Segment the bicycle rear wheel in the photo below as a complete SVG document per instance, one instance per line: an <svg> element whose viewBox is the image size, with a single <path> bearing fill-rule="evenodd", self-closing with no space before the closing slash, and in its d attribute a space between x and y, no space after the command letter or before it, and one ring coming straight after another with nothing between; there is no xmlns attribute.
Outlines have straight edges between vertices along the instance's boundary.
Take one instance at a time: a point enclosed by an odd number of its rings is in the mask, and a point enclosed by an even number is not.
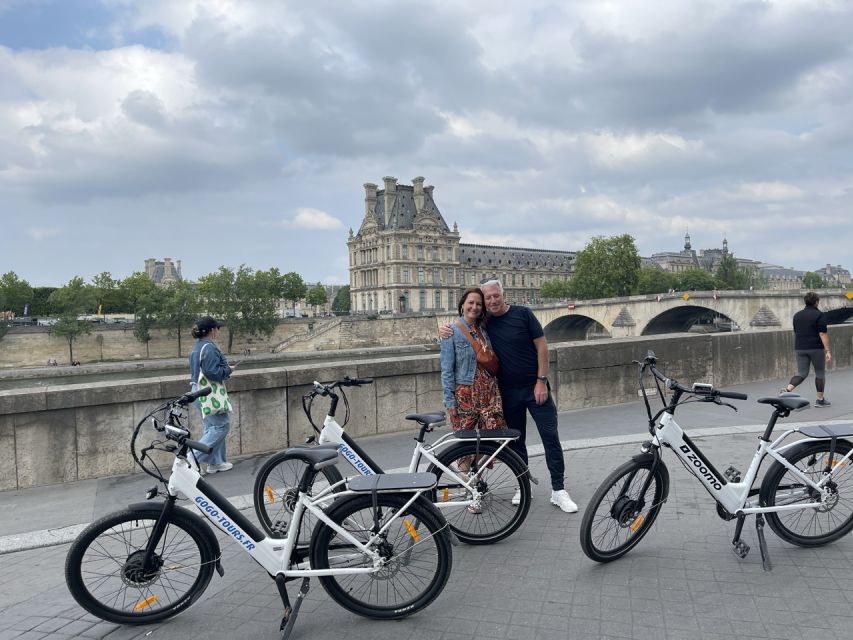
<svg viewBox="0 0 853 640"><path fill-rule="evenodd" d="M668 493L669 475L666 467L661 460L652 472L653 461L651 457L628 461L613 471L602 483L593 495L584 513L580 528L580 540L583 551L590 559L600 562L608 562L622 557L638 543L652 526ZM650 482L645 492L642 487L650 477Z"/></svg>
<svg viewBox="0 0 853 640"><path fill-rule="evenodd" d="M822 504L820 493L805 484L789 470L776 461L767 472L760 491L761 505L769 507L780 505L803 504L814 504L816 508L765 513L769 525L780 538L792 544L805 547L819 546L836 540L850 532L853 527L853 464L849 460L839 464L839 460L851 450L851 443L838 439L830 465L831 440L818 440L794 449L785 459L804 475L817 483L832 469L832 478L827 487L830 493L829 499Z"/></svg>
<svg viewBox="0 0 853 640"><path fill-rule="evenodd" d="M254 507L260 523L265 532L271 537L278 538L286 537L298 495L298 483L305 469L305 463L297 459L283 459L286 452L281 452L274 455L264 463L256 477L253 492ZM316 495L325 488L342 480L342 476L334 465L322 469L321 475L317 476L312 487L312 493ZM306 510L301 523L298 540L300 546L307 545L316 522L316 518ZM343 486L334 491L341 491ZM330 505L333 497L329 501Z"/></svg>
<svg viewBox="0 0 853 640"><path fill-rule="evenodd" d="M211 579L217 558L209 539L214 536L207 527L179 509L173 512L154 554L152 569L144 570L142 560L153 528L160 512L155 510L138 511L127 509L104 517L87 527L72 544L66 559L65 571L66 583L74 599L88 612L107 621L120 624L146 624L160 621L175 615L187 608L205 591Z"/></svg>
<svg viewBox="0 0 853 640"><path fill-rule="evenodd" d="M319 578L325 590L340 605L356 614L375 619L397 619L416 613L428 605L441 593L448 579L452 564L452 555L446 523L439 512L425 499L419 498L403 512L404 506L412 494L381 493L377 495L379 511L374 514L372 495L347 496L336 501L326 512L330 519L365 545L372 535L375 515L381 527L396 517L389 528L371 548L387 561L378 571L366 574L325 576ZM325 523L320 522L312 534L310 560L312 569L373 567L372 560Z"/></svg>
<svg viewBox="0 0 853 640"><path fill-rule="evenodd" d="M477 442L463 442L447 449L438 458L441 463L452 471L453 475L445 473L439 466L431 465L428 470L436 474L438 483L435 493L435 502L459 540L469 544L491 544L506 538L520 527L529 512L531 500L530 478L527 466L517 454L507 448L499 452L489 465L481 466L494 455L497 446L492 443L480 443L478 450ZM472 496L466 487L459 481L459 477L468 477L470 468L479 450L478 489L482 495L480 503L468 509ZM453 502L463 503L454 507Z"/></svg>

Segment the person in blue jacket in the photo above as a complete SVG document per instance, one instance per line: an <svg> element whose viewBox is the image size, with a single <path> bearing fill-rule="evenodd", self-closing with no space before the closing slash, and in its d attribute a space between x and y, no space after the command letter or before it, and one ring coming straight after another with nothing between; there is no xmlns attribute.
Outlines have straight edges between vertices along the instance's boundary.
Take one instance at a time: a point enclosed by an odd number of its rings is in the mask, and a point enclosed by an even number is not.
<svg viewBox="0 0 853 640"><path fill-rule="evenodd" d="M203 316L193 325L191 334L198 339L189 357L189 362L192 386L195 391L201 372L212 382L223 382L230 377L234 367L230 365L214 341L219 337L220 328L225 324L209 316ZM199 441L213 448L210 455L195 451L196 459L202 467L202 471L208 474L230 470L234 465L226 460L226 439L230 429L230 409L222 413L206 415L202 413L203 433Z"/></svg>

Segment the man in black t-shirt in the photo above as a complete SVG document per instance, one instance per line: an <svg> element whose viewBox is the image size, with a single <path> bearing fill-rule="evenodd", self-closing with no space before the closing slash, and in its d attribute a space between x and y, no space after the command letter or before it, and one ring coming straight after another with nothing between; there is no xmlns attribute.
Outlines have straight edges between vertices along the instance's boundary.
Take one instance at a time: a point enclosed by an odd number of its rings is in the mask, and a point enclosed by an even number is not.
<svg viewBox="0 0 853 640"><path fill-rule="evenodd" d="M579 509L565 489L565 464L558 434L557 410L550 392L548 347L542 326L528 307L506 304L501 282L496 279L481 284L488 316L486 327L493 347L500 362L498 380L507 426L521 431L521 437L510 446L528 463L526 443L526 420L528 411L534 419L542 441L552 487L550 502L566 512L573 513ZM453 334L448 325L440 330L441 337L446 338ZM520 496L513 498L515 504Z"/></svg>
<svg viewBox="0 0 853 640"><path fill-rule="evenodd" d="M830 401L824 397L825 383L825 364L831 363L831 353L829 348L826 315L817 308L819 297L815 292L809 292L804 297L805 307L793 316L793 327L795 335L795 351L798 370L797 374L793 376L783 392L790 392L801 383L808 376L810 364L814 367L815 373L816 400L814 406L819 408L831 406Z"/></svg>

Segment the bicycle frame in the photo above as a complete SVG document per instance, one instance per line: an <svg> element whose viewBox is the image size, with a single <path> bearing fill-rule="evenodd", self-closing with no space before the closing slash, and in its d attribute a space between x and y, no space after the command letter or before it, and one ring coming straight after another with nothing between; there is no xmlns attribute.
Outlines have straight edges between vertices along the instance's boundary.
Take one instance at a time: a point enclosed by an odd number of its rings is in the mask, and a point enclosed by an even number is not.
<svg viewBox="0 0 853 640"><path fill-rule="evenodd" d="M434 453L452 444L462 441L450 433L442 436L432 444L427 446L417 440L408 469L409 474L417 471L424 458L450 477L456 478L472 495L472 499L466 501L436 502L435 506L440 509L467 507L481 497L477 484L477 474L461 475L441 463ZM332 415L327 415L318 439L319 444L333 443L338 445L340 453L357 472L365 476L384 472L367 454L343 429ZM504 448L508 446L513 438L497 437L489 437L488 431L484 431L480 439L482 441L499 442L500 444L488 459L481 462L479 466L486 466L492 462Z"/></svg>
<svg viewBox="0 0 853 640"><path fill-rule="evenodd" d="M220 530L233 540L272 576L281 575L286 578L306 578L323 576L373 573L381 569L383 562L381 557L329 518L317 503L326 502L326 495L339 485L328 487L313 498L300 491L293 513L293 524L285 539L266 537L228 501L202 479L195 462L183 457L175 457L168 485L168 492L171 497L185 496ZM297 542L299 528L305 511L309 511L362 553L371 558L374 566L361 568L344 568L310 569L305 562L293 566L290 560ZM368 545L389 528L400 515L396 515L368 540ZM400 513L404 512L424 491L414 491ZM335 498L357 494L351 491L335 493Z"/></svg>

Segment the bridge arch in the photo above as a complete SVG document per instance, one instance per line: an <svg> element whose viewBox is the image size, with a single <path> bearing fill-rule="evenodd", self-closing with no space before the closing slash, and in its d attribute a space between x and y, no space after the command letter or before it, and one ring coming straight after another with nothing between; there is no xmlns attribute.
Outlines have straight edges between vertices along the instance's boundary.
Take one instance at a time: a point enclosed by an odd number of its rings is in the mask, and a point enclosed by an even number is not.
<svg viewBox="0 0 853 640"><path fill-rule="evenodd" d="M547 341L551 343L593 339L608 338L612 337L609 331L599 322L593 318L580 314L575 314L558 317L543 327Z"/></svg>
<svg viewBox="0 0 853 640"><path fill-rule="evenodd" d="M683 305L667 309L652 318L642 330L641 335L652 335L696 331L711 332L737 330L741 328L729 317L713 309L699 305Z"/></svg>

